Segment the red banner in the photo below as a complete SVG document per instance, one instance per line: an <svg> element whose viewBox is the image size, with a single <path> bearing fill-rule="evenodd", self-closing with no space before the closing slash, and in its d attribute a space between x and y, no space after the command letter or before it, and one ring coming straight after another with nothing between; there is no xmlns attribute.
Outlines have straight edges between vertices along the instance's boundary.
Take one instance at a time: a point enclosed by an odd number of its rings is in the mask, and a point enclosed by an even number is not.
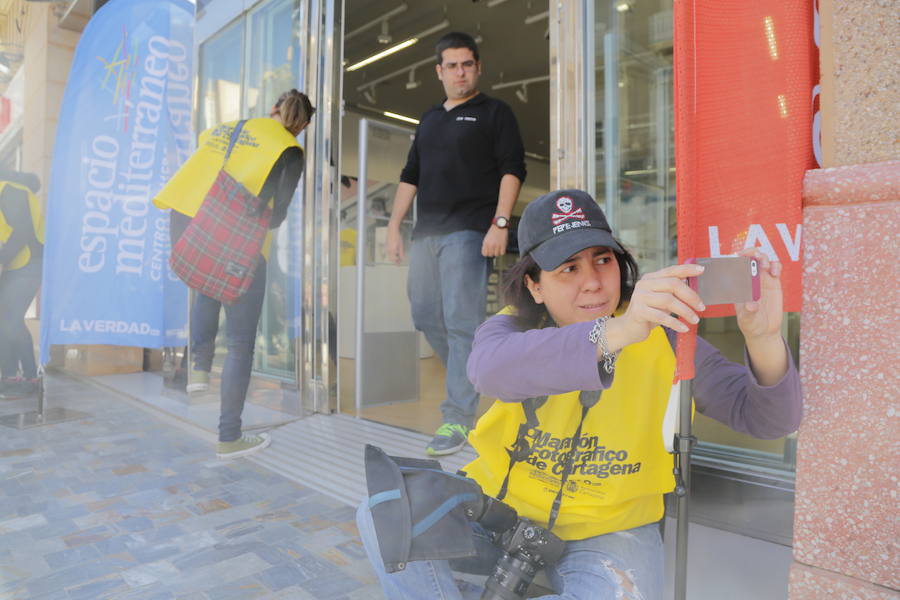
<svg viewBox="0 0 900 600"><path fill-rule="evenodd" d="M752 2L713 0L675 0L674 26L676 177L679 260L732 254L744 248L758 246L770 257L784 263L785 311L799 311L801 304L802 179L806 170L816 167L813 152L813 92L818 80L818 55L814 41L814 1L759 0ZM734 313L730 305L709 308L703 316L723 316Z"/></svg>

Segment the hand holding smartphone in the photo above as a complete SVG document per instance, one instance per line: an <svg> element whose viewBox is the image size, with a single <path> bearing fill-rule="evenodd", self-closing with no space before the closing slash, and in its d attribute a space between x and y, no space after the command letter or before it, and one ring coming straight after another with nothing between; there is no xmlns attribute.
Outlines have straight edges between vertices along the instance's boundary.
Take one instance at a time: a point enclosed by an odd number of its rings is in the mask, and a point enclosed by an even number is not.
<svg viewBox="0 0 900 600"><path fill-rule="evenodd" d="M699 294L701 299L706 306L721 304L734 304L760 300L761 295L759 262L755 258L743 256L730 256L724 257L689 259L685 262L704 266L705 270L700 276L688 278L688 284Z"/></svg>

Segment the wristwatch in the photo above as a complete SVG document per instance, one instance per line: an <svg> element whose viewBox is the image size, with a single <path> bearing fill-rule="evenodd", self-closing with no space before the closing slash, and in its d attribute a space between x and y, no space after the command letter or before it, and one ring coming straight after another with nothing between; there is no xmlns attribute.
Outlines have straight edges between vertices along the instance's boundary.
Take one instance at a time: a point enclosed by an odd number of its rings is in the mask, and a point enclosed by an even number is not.
<svg viewBox="0 0 900 600"><path fill-rule="evenodd" d="M505 229L508 228L509 222L509 218L502 216L495 216L492 220L492 224L501 229Z"/></svg>

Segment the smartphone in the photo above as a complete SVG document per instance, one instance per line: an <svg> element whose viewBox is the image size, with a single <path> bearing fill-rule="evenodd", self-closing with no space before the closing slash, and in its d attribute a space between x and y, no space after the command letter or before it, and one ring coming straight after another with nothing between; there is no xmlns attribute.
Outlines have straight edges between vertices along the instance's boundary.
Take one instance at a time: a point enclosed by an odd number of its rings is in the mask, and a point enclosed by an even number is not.
<svg viewBox="0 0 900 600"><path fill-rule="evenodd" d="M733 257L697 258L686 261L704 266L705 270L700 276L689 278L688 282L692 289L697 291L705 305L732 304L759 300L761 295L760 284L759 264L757 260L750 257L737 256Z"/></svg>

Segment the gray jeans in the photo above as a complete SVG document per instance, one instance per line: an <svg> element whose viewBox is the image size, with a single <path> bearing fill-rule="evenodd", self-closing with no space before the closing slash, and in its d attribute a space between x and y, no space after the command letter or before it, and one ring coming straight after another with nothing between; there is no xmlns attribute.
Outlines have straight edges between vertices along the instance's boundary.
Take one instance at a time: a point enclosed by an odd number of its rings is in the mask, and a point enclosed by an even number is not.
<svg viewBox="0 0 900 600"><path fill-rule="evenodd" d="M0 275L0 303L3 313L0 317L0 370L4 378L16 377L21 366L22 376L29 379L35 378L37 374L32 337L24 321L25 314L36 294L42 280L42 261L37 259L18 269L12 270L4 270Z"/></svg>
<svg viewBox="0 0 900 600"><path fill-rule="evenodd" d="M224 442L234 441L241 437L241 417L250 380L256 336L266 288L266 260L260 257L250 289L233 304L224 305L226 321L225 326L227 355L224 362L221 383L221 408L219 426L219 441ZM223 305L216 300L201 294L196 294L191 313L191 333L194 369L209 371L211 366L220 310Z"/></svg>
<svg viewBox="0 0 900 600"><path fill-rule="evenodd" d="M479 231L465 230L441 235L428 236L414 239L411 245L408 290L414 326L422 332L447 369L446 398L441 405L444 422L473 427L479 397L466 375L466 366L476 329L485 319L489 259L480 254L484 235Z"/></svg>

